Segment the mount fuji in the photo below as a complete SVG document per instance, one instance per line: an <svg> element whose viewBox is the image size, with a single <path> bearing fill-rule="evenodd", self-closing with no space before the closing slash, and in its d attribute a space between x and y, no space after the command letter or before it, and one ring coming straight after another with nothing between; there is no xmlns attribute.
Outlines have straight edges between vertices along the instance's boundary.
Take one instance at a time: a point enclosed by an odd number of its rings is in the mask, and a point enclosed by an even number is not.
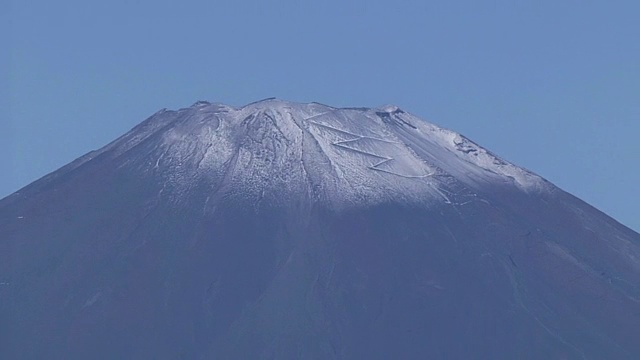
<svg viewBox="0 0 640 360"><path fill-rule="evenodd" d="M298 104L273 98L239 107L201 101L177 111L163 109L105 147L89 153L0 201L0 358L11 359L640 359L640 235L537 175L508 162L461 135L426 122L397 107L365 108L336 108L318 103Z"/></svg>

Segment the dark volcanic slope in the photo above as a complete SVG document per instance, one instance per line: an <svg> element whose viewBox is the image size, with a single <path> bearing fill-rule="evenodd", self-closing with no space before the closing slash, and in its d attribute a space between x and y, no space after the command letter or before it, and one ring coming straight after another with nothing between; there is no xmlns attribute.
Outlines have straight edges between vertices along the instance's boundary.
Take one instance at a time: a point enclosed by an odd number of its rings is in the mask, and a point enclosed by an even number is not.
<svg viewBox="0 0 640 360"><path fill-rule="evenodd" d="M318 104L296 104L271 99L238 108L200 102L187 109L159 112L110 145L87 155L0 201L0 359L173 359L178 358L469 359L640 359L640 235L526 170L503 161L468 139L420 120L393 106L379 109L338 109Z"/></svg>

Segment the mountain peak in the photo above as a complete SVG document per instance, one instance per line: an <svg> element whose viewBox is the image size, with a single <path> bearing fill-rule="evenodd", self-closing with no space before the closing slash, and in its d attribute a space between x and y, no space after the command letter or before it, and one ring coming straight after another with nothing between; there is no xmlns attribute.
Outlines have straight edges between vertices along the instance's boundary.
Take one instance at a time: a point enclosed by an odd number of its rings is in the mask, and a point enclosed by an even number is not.
<svg viewBox="0 0 640 360"><path fill-rule="evenodd" d="M390 104L388 104L379 108L380 111L388 113L402 113L405 112L398 107L398 106Z"/></svg>
<svg viewBox="0 0 640 360"><path fill-rule="evenodd" d="M188 108L157 113L130 132L97 153L110 153L123 161L136 162L148 172L156 174L176 188L189 188L202 181L216 187L221 180L226 190L252 199L270 197L275 201L284 201L288 198L309 197L337 203L374 203L400 198L415 202L463 203L469 199L452 199L447 193L466 193L467 198L490 187L513 187L526 191L546 191L553 188L540 177L503 160L461 135L426 122L394 105L388 105L377 108L337 108L317 103L298 103L269 98L238 107L201 101Z"/></svg>
<svg viewBox="0 0 640 360"><path fill-rule="evenodd" d="M296 103L270 99L239 107L201 101L188 108L159 111L111 144L88 154L0 201L0 359L142 358L301 359L439 358L536 359L560 358L640 359L640 286L640 235L530 172L505 161L461 135L429 123L392 105L378 108L338 108L316 103Z"/></svg>

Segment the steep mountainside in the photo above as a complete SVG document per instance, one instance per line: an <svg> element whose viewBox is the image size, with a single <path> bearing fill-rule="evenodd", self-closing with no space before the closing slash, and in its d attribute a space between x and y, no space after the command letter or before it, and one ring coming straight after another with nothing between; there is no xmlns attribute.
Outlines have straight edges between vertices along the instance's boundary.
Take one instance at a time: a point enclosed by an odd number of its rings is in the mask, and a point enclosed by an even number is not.
<svg viewBox="0 0 640 360"><path fill-rule="evenodd" d="M204 102L177 111L161 110L114 142L77 160L0 201L0 358L130 359L137 358L295 358L380 359L397 358L468 359L639 359L640 351L640 235L536 175L503 160L463 136L428 123L396 107L369 108L335 108L317 103L301 104L269 99L238 108Z"/></svg>

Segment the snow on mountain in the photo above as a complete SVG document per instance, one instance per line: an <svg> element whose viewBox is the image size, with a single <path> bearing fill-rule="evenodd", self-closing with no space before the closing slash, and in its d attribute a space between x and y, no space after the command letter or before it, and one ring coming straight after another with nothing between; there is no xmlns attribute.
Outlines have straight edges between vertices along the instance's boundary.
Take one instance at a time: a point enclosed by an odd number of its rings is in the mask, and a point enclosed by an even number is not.
<svg viewBox="0 0 640 360"><path fill-rule="evenodd" d="M447 194L455 191L456 186L464 186L471 196L474 188L497 183L512 185L527 191L547 191L552 187L540 177L501 159L460 135L421 120L395 106L386 106L379 109L357 108L335 108L315 103L300 104L274 99L267 99L238 108L201 101L186 109L159 112L124 136L97 153L112 151L117 157L150 141L156 141L154 147L145 149L146 171L160 172L173 187L190 187L196 181L224 178L237 189L238 193L253 197L283 191L295 198L305 194L311 196L323 196L333 203L381 202L401 198L418 202L441 201L451 202Z"/></svg>

